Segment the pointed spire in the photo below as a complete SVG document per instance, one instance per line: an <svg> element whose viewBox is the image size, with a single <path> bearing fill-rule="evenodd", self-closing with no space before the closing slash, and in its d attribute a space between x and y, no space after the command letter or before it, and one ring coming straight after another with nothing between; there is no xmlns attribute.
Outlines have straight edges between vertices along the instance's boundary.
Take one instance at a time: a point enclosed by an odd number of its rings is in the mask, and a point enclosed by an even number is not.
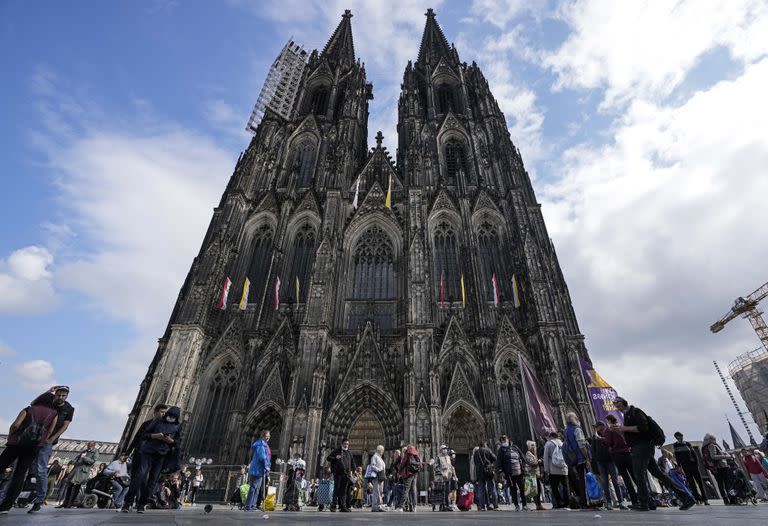
<svg viewBox="0 0 768 526"><path fill-rule="evenodd" d="M425 14L427 20L422 38L417 60L417 64L421 65L430 64L436 64L442 56L447 58L451 57L451 50L447 40L443 32L435 18L435 11L430 7Z"/></svg>
<svg viewBox="0 0 768 526"><path fill-rule="evenodd" d="M734 444L734 448L739 449L745 448L746 444L737 432L733 426L729 419L727 419L732 440L733 444Z"/></svg>
<svg viewBox="0 0 768 526"><path fill-rule="evenodd" d="M330 38L322 52L321 56L329 60L331 64L335 65L352 66L355 62L355 58L351 22L352 14L350 10L345 10L341 21Z"/></svg>

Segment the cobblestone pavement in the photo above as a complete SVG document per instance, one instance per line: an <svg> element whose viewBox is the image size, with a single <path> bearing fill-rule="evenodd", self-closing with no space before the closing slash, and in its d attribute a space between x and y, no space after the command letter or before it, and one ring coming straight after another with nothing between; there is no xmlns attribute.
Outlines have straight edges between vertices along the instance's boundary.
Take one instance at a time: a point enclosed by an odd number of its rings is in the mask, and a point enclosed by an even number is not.
<svg viewBox="0 0 768 526"><path fill-rule="evenodd" d="M762 525L768 524L768 505L729 507L714 505L709 507L697 506L684 513L674 508L661 508L653 512L642 513L627 511L571 511L515 512L506 510L501 512L461 512L445 513L433 512L425 507L420 507L416 513L380 513L374 514L367 510L356 510L348 514L324 512L320 513L311 508L307 511L292 513L279 511L266 514L260 513L246 513L217 505L210 514L205 514L201 506L174 511L160 510L149 510L144 515L119 513L114 510L87 510L79 509L61 510L46 508L36 515L27 514L25 509L14 509L7 515L0 515L0 525L71 526L149 524L166 525L231 525L260 523L273 524L335 525L340 524L412 524L442 526L450 524L471 524L481 526L518 524L547 525L626 525L631 526L668 525L724 526L733 524Z"/></svg>

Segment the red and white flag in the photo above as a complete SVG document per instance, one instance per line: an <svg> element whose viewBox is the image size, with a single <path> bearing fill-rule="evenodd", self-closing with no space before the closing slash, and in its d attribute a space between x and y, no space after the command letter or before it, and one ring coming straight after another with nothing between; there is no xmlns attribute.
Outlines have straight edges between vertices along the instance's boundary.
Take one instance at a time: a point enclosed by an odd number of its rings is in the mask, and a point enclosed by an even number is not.
<svg viewBox="0 0 768 526"><path fill-rule="evenodd" d="M279 293L281 282L280 277L276 276L274 295L274 300L275 310L278 310L279 306Z"/></svg>
<svg viewBox="0 0 768 526"><path fill-rule="evenodd" d="M216 308L223 310L226 310L227 301L230 288L232 283L229 277L227 277L224 283L220 296L216 305Z"/></svg>
<svg viewBox="0 0 768 526"><path fill-rule="evenodd" d="M494 272L492 276L492 282L494 298L494 305L497 306L499 301L499 292L497 279Z"/></svg>

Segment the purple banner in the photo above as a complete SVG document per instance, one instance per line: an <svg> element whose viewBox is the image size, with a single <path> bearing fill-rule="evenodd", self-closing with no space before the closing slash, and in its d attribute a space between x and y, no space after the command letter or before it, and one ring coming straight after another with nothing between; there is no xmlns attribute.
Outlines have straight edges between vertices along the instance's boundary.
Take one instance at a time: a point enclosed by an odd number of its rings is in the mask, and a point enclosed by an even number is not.
<svg viewBox="0 0 768 526"><path fill-rule="evenodd" d="M521 360L523 376L525 381L525 387L528 400L530 414L534 432L538 437L546 439L549 432L557 431L553 414L551 403L546 393L533 372L523 360Z"/></svg>
<svg viewBox="0 0 768 526"><path fill-rule="evenodd" d="M579 359L588 393L593 406L596 418L599 421L606 422L606 416L609 414L615 415L620 425L623 424L623 415L620 411L616 409L614 401L617 396L616 390L601 377L589 362L580 357Z"/></svg>

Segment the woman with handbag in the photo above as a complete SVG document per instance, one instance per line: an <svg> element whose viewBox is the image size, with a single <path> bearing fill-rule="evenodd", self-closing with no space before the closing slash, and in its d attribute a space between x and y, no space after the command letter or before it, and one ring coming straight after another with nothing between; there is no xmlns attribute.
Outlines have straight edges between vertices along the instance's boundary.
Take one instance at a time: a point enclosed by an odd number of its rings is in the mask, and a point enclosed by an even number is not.
<svg viewBox="0 0 768 526"><path fill-rule="evenodd" d="M545 510L541 502L542 485L541 481L540 464L540 459L538 459L536 452L536 443L533 441L526 441L527 450L524 457L525 485L526 498L532 498L536 505L536 510L541 511Z"/></svg>
<svg viewBox="0 0 768 526"><path fill-rule="evenodd" d="M385 476L386 465L383 459L384 446L382 445L377 446L375 454L371 458L371 462L369 466L372 477L369 479L372 485L372 505L371 510L374 512L381 512L385 511L382 507L382 486Z"/></svg>

